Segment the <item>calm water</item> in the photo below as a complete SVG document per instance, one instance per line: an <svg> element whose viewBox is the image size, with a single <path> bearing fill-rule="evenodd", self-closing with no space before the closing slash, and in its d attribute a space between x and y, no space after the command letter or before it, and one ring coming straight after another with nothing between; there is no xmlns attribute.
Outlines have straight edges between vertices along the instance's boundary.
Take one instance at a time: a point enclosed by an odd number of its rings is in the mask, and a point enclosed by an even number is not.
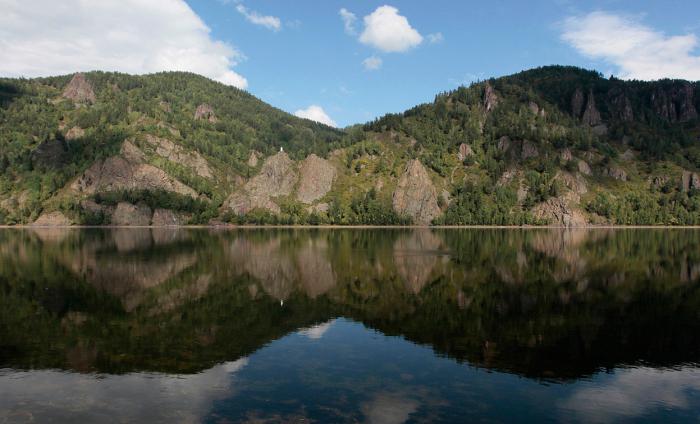
<svg viewBox="0 0 700 424"><path fill-rule="evenodd" d="M0 230L0 422L364 422L375 423L430 422L698 422L700 410L700 230L490 230L197 230L125 229L101 230Z"/></svg>

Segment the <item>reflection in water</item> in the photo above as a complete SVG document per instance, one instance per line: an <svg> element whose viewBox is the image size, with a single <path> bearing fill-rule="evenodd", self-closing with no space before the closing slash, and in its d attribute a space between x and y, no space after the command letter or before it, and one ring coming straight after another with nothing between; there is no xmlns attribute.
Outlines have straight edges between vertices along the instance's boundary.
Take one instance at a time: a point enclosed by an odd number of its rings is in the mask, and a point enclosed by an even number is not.
<svg viewBox="0 0 700 424"><path fill-rule="evenodd" d="M276 420L360 421L390 423L414 420L461 421L465 419L595 421L697 419L700 387L696 366L700 353L700 230L531 229L527 230L472 229L340 230L30 229L0 231L0 370L0 421L102 419L163 421Z"/></svg>

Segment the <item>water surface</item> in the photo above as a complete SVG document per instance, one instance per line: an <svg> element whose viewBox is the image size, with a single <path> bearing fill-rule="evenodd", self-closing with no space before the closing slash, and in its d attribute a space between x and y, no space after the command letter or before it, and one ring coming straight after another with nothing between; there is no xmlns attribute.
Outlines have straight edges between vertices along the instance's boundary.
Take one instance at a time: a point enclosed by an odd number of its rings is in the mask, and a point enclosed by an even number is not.
<svg viewBox="0 0 700 424"><path fill-rule="evenodd" d="M0 422L87 422L360 422L383 423L422 422L698 422L700 415L700 230L675 229L463 229L368 230L352 229L252 229L238 230L176 229L0 229Z"/></svg>

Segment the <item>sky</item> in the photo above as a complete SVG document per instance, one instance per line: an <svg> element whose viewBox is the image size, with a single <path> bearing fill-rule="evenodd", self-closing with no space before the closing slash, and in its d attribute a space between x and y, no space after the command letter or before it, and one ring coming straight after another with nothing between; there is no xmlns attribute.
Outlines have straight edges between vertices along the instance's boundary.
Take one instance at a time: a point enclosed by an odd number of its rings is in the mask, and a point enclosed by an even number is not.
<svg viewBox="0 0 700 424"><path fill-rule="evenodd" d="M139 74L171 70L187 70L248 91L264 101L296 115L339 127L363 122L433 100L435 95L479 80L506 75L534 67L555 64L579 66L626 79L680 78L700 81L700 0L629 1L615 0L493 0L487 1L417 0L0 0L0 77L35 77L94 70L118 71Z"/></svg>

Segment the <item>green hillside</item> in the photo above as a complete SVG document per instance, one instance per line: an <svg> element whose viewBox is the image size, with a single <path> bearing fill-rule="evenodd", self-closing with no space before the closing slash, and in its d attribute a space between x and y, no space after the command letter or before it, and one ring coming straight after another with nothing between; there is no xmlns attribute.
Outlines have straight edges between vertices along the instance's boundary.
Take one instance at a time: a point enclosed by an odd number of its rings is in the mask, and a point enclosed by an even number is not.
<svg viewBox="0 0 700 424"><path fill-rule="evenodd" d="M64 225L73 224L152 225L203 224L211 222L290 224L553 224L571 226L593 224L619 224L700 225L700 119L700 84L683 81L624 81L576 68L553 65L475 84L436 96L434 103L417 106L401 114L391 114L364 125L338 130L292 116L264 103L245 92L190 73L163 73L141 76L99 72L38 79L0 79L0 222L8 224Z"/></svg>

